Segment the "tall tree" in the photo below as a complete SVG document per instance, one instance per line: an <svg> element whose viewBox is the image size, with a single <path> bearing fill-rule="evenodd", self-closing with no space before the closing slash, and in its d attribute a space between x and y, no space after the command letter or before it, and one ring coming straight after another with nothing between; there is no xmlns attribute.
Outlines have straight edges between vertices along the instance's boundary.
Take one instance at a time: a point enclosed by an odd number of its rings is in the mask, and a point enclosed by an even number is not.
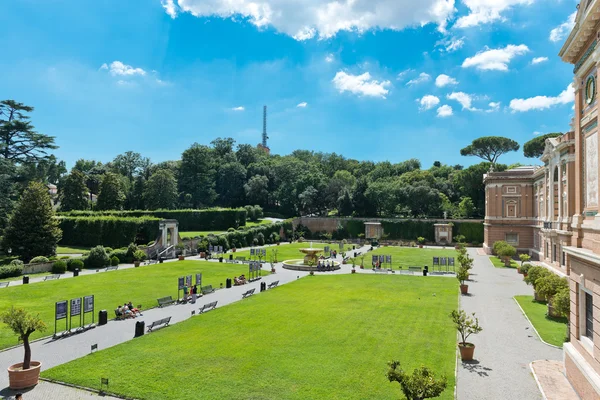
<svg viewBox="0 0 600 400"><path fill-rule="evenodd" d="M144 201L149 210L162 209L170 209L174 208L178 197L177 186L177 182L175 177L171 171L165 169L159 170L151 176L147 183L144 195Z"/></svg>
<svg viewBox="0 0 600 400"><path fill-rule="evenodd" d="M5 100L0 102L0 156L8 160L18 163L24 164L39 161L47 158L47 150L58 148L54 144L54 137L38 133L29 120L31 118L25 114L32 112L34 108L12 100Z"/></svg>
<svg viewBox="0 0 600 400"><path fill-rule="evenodd" d="M15 169L13 163L0 157L0 237L2 233L7 225L8 224L9 216L12 212L16 195L16 190L14 180Z"/></svg>
<svg viewBox="0 0 600 400"><path fill-rule="evenodd" d="M145 201L144 196L145 198L145 193L147 182L143 175L138 175L135 180L131 194L131 205L132 209L142 210L146 208Z"/></svg>
<svg viewBox="0 0 600 400"><path fill-rule="evenodd" d="M11 217L3 239L3 247L12 249L12 253L20 257L25 263L37 256L51 256L55 254L57 245L62 236L58 221L55 217L47 187L43 184L38 182L31 182L21 197Z"/></svg>
<svg viewBox="0 0 600 400"><path fill-rule="evenodd" d="M269 192L268 190L269 180L266 176L262 175L253 175L244 186L245 193L247 197L250 204L256 204L264 206L268 203L268 198Z"/></svg>
<svg viewBox="0 0 600 400"><path fill-rule="evenodd" d="M191 194L192 198L192 205L195 207L206 207L214 205L217 195L215 190L216 170L216 163L214 150L206 146L194 143L191 147L185 150L182 155L179 178L178 182L180 191L185 198L185 194Z"/></svg>
<svg viewBox="0 0 600 400"><path fill-rule="evenodd" d="M60 194L61 204L60 206L62 211L81 210L88 209L88 200L87 195L88 191L85 182L85 178L84 174L77 170L72 170L70 174L65 179L62 185L61 196Z"/></svg>
<svg viewBox="0 0 600 400"><path fill-rule="evenodd" d="M523 146L523 150L525 157L532 158L537 158L541 157L544 151L545 147L545 143L546 139L558 137L564 135L561 133L550 133L543 135L539 136L527 142Z"/></svg>
<svg viewBox="0 0 600 400"><path fill-rule="evenodd" d="M218 170L217 177L217 182L216 189L220 200L220 204L231 207L244 205L245 196L244 189L244 183L246 179L246 168L238 162L229 162L221 165Z"/></svg>
<svg viewBox="0 0 600 400"><path fill-rule="evenodd" d="M121 181L118 175L113 173L106 173L104 176L100 185L97 203L98 210L121 210L125 200L125 196Z"/></svg>
<svg viewBox="0 0 600 400"><path fill-rule="evenodd" d="M468 146L460 150L461 156L476 156L491 163L492 167L495 165L500 156L506 153L519 150L520 146L516 141L508 138L495 136L488 136L476 139Z"/></svg>
<svg viewBox="0 0 600 400"><path fill-rule="evenodd" d="M131 181L133 181L134 176L140 172L141 170L147 163L140 153L135 152L131 151L126 152L115 157L115 158L111 163L111 171L122 175L127 177Z"/></svg>

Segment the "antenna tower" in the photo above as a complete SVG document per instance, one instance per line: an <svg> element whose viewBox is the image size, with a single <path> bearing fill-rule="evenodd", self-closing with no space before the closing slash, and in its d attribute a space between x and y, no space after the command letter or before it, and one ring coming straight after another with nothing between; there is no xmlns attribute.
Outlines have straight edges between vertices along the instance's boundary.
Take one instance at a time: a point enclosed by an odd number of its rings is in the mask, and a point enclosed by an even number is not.
<svg viewBox="0 0 600 400"><path fill-rule="evenodd" d="M263 148L268 148L267 143L268 136L267 135L267 106L265 105L263 109L263 127L262 140L262 144Z"/></svg>

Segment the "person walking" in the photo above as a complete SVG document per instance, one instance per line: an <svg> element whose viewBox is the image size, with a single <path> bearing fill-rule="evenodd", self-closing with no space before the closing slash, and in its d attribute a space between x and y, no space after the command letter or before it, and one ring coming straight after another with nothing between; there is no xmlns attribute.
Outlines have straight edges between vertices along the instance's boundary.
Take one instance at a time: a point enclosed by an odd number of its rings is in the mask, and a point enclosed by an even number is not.
<svg viewBox="0 0 600 400"><path fill-rule="evenodd" d="M194 304L196 303L197 295L197 287L195 284L191 289L191 303Z"/></svg>
<svg viewBox="0 0 600 400"><path fill-rule="evenodd" d="M188 293L189 289L187 284L185 284L183 288L183 294L184 292L183 301L185 303L187 303L188 299Z"/></svg>

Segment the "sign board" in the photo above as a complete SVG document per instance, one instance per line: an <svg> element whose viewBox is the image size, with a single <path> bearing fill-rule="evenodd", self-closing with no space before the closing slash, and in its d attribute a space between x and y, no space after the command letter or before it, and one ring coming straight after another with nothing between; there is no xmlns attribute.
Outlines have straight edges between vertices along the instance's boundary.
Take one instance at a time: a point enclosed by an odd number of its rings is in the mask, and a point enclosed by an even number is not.
<svg viewBox="0 0 600 400"><path fill-rule="evenodd" d="M454 257L449 257L448 260L448 265L453 266L455 265L455 261Z"/></svg>
<svg viewBox="0 0 600 400"><path fill-rule="evenodd" d="M197 286L201 286L202 280L202 273L197 273L196 276L196 284Z"/></svg>
<svg viewBox="0 0 600 400"><path fill-rule="evenodd" d="M262 255L265 256L266 256L266 249L262 249Z"/></svg>
<svg viewBox="0 0 600 400"><path fill-rule="evenodd" d="M223 246L218 246L218 253L223 253Z"/></svg>
<svg viewBox="0 0 600 400"><path fill-rule="evenodd" d="M372 263L377 263L378 261L378 257L377 255L373 255L372 258Z"/></svg>
<svg viewBox="0 0 600 400"><path fill-rule="evenodd" d="M60 301L55 303L55 313L56 315L55 319L58 320L63 319L67 317L68 309L68 302L69 301L65 300L64 301Z"/></svg>
<svg viewBox="0 0 600 400"><path fill-rule="evenodd" d="M81 314L81 307L82 299L80 298L74 298L76 299L71 299L70 311L70 315L72 316L76 316Z"/></svg>
<svg viewBox="0 0 600 400"><path fill-rule="evenodd" d="M386 255L386 263L390 263L391 265L392 261L392 256L390 255Z"/></svg>
<svg viewBox="0 0 600 400"><path fill-rule="evenodd" d="M433 265L439 265L439 257L433 257Z"/></svg>
<svg viewBox="0 0 600 400"><path fill-rule="evenodd" d="M192 275L187 275L185 281L187 286L190 287L192 286Z"/></svg>
<svg viewBox="0 0 600 400"><path fill-rule="evenodd" d="M324 248L324 252L326 253L330 253L330 246L325 246Z"/></svg>
<svg viewBox="0 0 600 400"><path fill-rule="evenodd" d="M385 259L385 256L384 255L380 255L379 257L379 261L380 263L384 263Z"/></svg>
<svg viewBox="0 0 600 400"><path fill-rule="evenodd" d="M93 312L94 310L94 295L84 296L84 313Z"/></svg>
<svg viewBox="0 0 600 400"><path fill-rule="evenodd" d="M256 249L252 248L250 250L250 255L253 256L255 255L255 250Z"/></svg>
<svg viewBox="0 0 600 400"><path fill-rule="evenodd" d="M178 289L181 290L184 288L185 284L185 278L183 277L179 277L178 280Z"/></svg>
<svg viewBox="0 0 600 400"><path fill-rule="evenodd" d="M446 265L446 257L441 257L440 262L441 265Z"/></svg>

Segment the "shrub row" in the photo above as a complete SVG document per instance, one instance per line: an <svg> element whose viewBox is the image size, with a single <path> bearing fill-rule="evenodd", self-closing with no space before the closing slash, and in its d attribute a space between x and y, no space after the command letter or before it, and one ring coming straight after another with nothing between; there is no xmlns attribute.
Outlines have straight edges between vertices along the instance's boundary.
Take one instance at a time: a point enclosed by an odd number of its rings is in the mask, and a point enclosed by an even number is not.
<svg viewBox="0 0 600 400"><path fill-rule="evenodd" d="M159 232L158 218L146 217L135 218L131 217L100 216L92 217L74 217L60 216L60 227L63 233L61 242L70 245L91 247L99 244L116 248L123 247L128 245L133 242L138 243L147 243L157 237Z"/></svg>
<svg viewBox="0 0 600 400"><path fill-rule="evenodd" d="M64 217L101 217L99 216L127 218L128 217L138 218L143 217L149 217L161 219L175 219L179 221L179 231L196 231L225 230L231 227L237 228L246 224L247 212L245 208L239 208L235 209L211 209L195 210L191 209L177 210L136 210L114 211L71 211L58 214ZM69 242L64 243L74 244Z"/></svg>
<svg viewBox="0 0 600 400"><path fill-rule="evenodd" d="M22 275L23 268L22 264L11 264L0 267L0 279L15 277Z"/></svg>
<svg viewBox="0 0 600 400"><path fill-rule="evenodd" d="M253 228L231 232L215 236L208 236L201 241L198 246L198 250L205 251L209 244L223 246L224 251L234 247L238 248L256 245L261 245L275 243L281 240L280 235L281 228L285 233L293 228L291 221L285 221L266 225L260 225Z"/></svg>

